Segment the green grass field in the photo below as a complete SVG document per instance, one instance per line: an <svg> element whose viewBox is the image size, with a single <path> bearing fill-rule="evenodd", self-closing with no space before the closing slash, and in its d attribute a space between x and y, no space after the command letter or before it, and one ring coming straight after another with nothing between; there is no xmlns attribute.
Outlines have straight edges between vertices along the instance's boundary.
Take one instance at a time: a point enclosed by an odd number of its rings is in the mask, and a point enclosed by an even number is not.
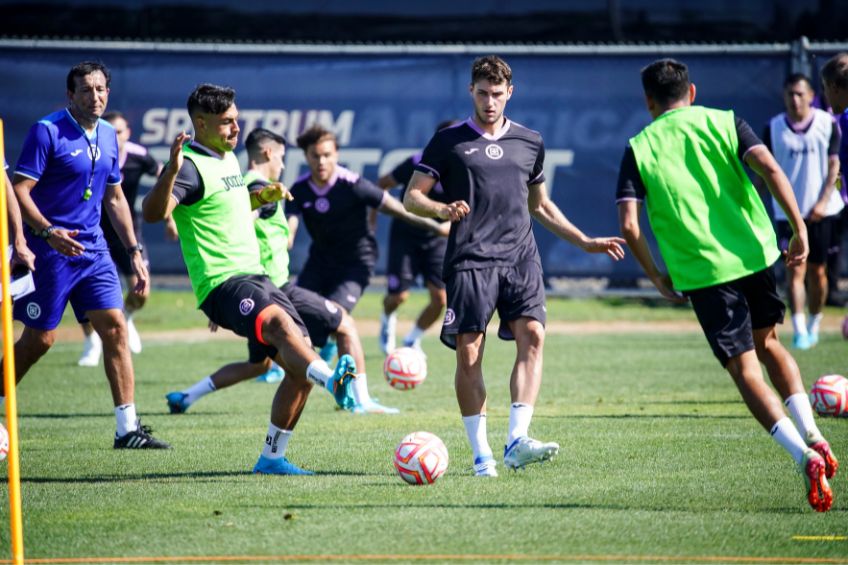
<svg viewBox="0 0 848 565"><path fill-rule="evenodd" d="M147 562L247 562L314 561L355 562L591 562L848 563L848 470L834 479L835 504L828 514L816 514L806 504L802 480L789 458L749 416L729 378L717 364L699 332L633 333L547 336L544 383L530 434L562 444L555 460L514 474L501 467L498 479L482 480L470 476L471 457L452 390L454 356L431 335L424 344L429 354L429 377L421 388L408 392L392 391L381 378L381 360L374 337L365 338L372 394L403 410L399 416L356 416L335 410L330 395L316 389L287 452L293 461L319 473L313 477L268 477L249 474L263 443L274 385L246 383L204 398L184 415L168 416L163 394L190 384L227 362L242 359L246 350L241 342L183 343L148 339L136 360L138 408L145 422L175 448L167 452L116 452L111 449L114 420L103 370L77 368L79 343L58 343L21 384L18 391L26 558L55 563L63 559ZM433 432L445 441L452 459L447 474L431 487L409 487L395 475L390 456L401 437L418 429ZM549 317L568 320L691 320L688 309L648 307L628 301L550 300ZM497 452L504 441L508 417L508 377L515 349L491 336L486 352L490 441ZM138 319L140 330L204 326L186 293L162 293ZM821 374L848 371L845 340L829 332L815 350L795 355L808 383ZM843 460L848 463L848 420L819 419L820 425ZM0 557L9 557L8 502L4 485L0 511ZM356 314L363 319L376 314L379 296L368 294Z"/></svg>

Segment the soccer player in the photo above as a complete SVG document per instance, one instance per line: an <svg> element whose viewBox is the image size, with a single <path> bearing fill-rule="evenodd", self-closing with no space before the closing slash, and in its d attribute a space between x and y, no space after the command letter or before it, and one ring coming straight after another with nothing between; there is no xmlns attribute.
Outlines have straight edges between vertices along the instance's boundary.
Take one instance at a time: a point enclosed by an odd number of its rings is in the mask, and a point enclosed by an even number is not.
<svg viewBox="0 0 848 565"><path fill-rule="evenodd" d="M369 181L338 165L338 147L335 135L316 124L304 131L297 139L297 145L304 151L310 171L298 179L291 188L293 199L286 209L292 234L296 233L301 218L312 240L308 258L295 283L341 305L348 313L352 312L369 282L377 256L377 242L368 221L369 208L372 208L426 230L446 236L447 228L431 220L417 217L407 212L399 201ZM364 372L359 374L355 386L362 396L367 395L367 378Z"/></svg>
<svg viewBox="0 0 848 565"><path fill-rule="evenodd" d="M118 141L120 171L122 176L121 185L132 215L133 227L145 264L149 269L149 258L143 244L141 222L135 211L135 207L140 181L143 175L157 176L162 166L149 154L146 148L130 141L131 131L125 118L119 111L110 111L103 114L103 119L109 122L115 129ZM128 289L135 288L136 278L128 256L108 218L103 217L100 222L112 258L125 280ZM141 340L133 320L134 313L143 308L147 298L128 291L124 301L124 312L127 323L129 349L133 353L140 353L142 349ZM89 323L82 326L85 336L83 352L78 362L79 366L97 366L102 350L102 342ZM166 224L166 236L175 240L175 228L170 218Z"/></svg>
<svg viewBox="0 0 848 565"><path fill-rule="evenodd" d="M365 367L363 351L353 318L338 305L306 289L289 283L288 256L289 230L282 203L270 202L254 210L254 227L260 250L260 261L272 282L286 294L305 323L312 344L321 347L331 334L338 342L339 351L352 357L357 366ZM264 347L248 344L248 361L229 364L182 391L169 393L166 398L171 413L183 413L195 402L207 394L265 374L272 370L272 361L267 357ZM244 179L250 193L258 192L279 178L283 170L286 145L284 138L266 129L256 128L248 135L245 142L248 155L249 169ZM360 414L379 413L391 414L398 413L397 409L383 406L369 397L367 388L363 391L357 382L353 390L356 403L351 410Z"/></svg>
<svg viewBox="0 0 848 565"><path fill-rule="evenodd" d="M447 296L447 308L441 335L442 342L456 350L456 395L474 458L474 473L478 476L497 476L497 470L486 432L487 401L482 369L486 327L496 309L500 318L499 338L516 340L516 357L510 380L511 406L504 460L506 467L516 469L552 458L560 449L557 443L534 440L527 434L541 383L546 314L541 262L533 233L531 216L537 218L549 231L591 253L604 253L615 259L623 258L622 238L590 238L573 225L548 196L543 172L544 148L541 135L505 118L504 109L513 92L512 72L507 62L496 56L485 56L472 62L470 91L474 114L461 124L437 132L427 146L405 193L404 204L412 213L452 221L444 267ZM438 201L428 196L439 181L446 195Z"/></svg>
<svg viewBox="0 0 848 565"><path fill-rule="evenodd" d="M4 176L7 206L7 212L9 232L9 239L12 243L13 254L11 258L12 265L22 265L31 271L35 266L35 257L27 244L23 228L23 222L19 206L14 192L12 183L8 176L9 164L4 160Z"/></svg>
<svg viewBox="0 0 848 565"><path fill-rule="evenodd" d="M785 305L777 294L773 265L781 254L762 201L741 165L745 162L764 180L794 231L785 254L787 266L802 265L808 253L806 228L788 180L769 151L745 122L732 113L693 105L696 92L684 63L662 58L641 70L646 102L654 121L630 140L623 156L617 190L617 200L621 229L637 261L663 296L678 303L689 299L714 354L730 374L753 416L795 460L807 483L809 504L818 511L828 511L833 500L829 482L839 464L815 423L810 403L794 359L778 340L775 325L783 320ZM639 221L643 201L669 275L661 272L655 263ZM761 362L796 423L785 415L780 399L764 381Z"/></svg>
<svg viewBox="0 0 848 565"><path fill-rule="evenodd" d="M791 74L784 83L783 97L786 111L772 118L765 130L763 140L790 181L800 211L805 220L809 241L809 255L806 263L787 267L787 274L792 325L794 330L793 347L807 350L818 343L820 326L828 288L826 268L833 230L838 230L839 215L844 205L835 184L840 170L838 154L840 138L839 131L829 113L812 106L814 92L809 78L801 74ZM780 249L786 249L793 231L779 203L775 200L774 212ZM804 313L805 303L808 303L810 318L808 324Z"/></svg>
<svg viewBox="0 0 848 565"><path fill-rule="evenodd" d="M128 345L121 287L100 226L101 211L105 209L131 262L138 281L133 291L142 296L148 293L149 279L132 227L130 211L120 185L119 156L115 129L101 117L109 100L110 71L99 62L83 62L71 68L67 76L67 108L47 115L32 127L24 143L14 176L14 187L24 221L28 224L27 242L36 255L34 275L35 292L14 304L14 316L26 326L14 347L18 381L53 345L58 324L69 301L79 322L90 321L103 340L104 363L114 402L116 421L115 448L169 448L168 444L155 438L137 419L134 397L134 373ZM0 394L6 393L0 384Z"/></svg>
<svg viewBox="0 0 848 565"><path fill-rule="evenodd" d="M379 339L381 349L385 355L394 350L396 345L396 309L409 298L409 289L417 276L421 275L427 288L430 300L418 317L413 327L403 340L403 346L421 350L421 339L426 331L439 319L446 304L446 295L442 272L447 240L428 231L415 228L405 222L391 221L387 273L387 293L384 298ZM378 185L386 191L400 184L403 188L400 197L401 202L407 185L421 157L420 152L411 156L378 180ZM445 192L437 182L432 192L432 198L439 200ZM437 131L455 124L454 119L438 124Z"/></svg>
<svg viewBox="0 0 848 565"><path fill-rule="evenodd" d="M833 57L822 67L821 76L825 95L834 113L838 117L843 134L843 141L840 151L841 172L844 177L848 176L848 53L842 52ZM848 315L845 316L842 327L843 336L848 340Z"/></svg>
<svg viewBox="0 0 848 565"><path fill-rule="evenodd" d="M144 221L153 222L172 216L177 226L181 246L198 306L213 323L248 339L250 347L274 359L287 372L273 400L269 426L263 450L253 470L257 473L292 475L313 474L290 462L285 456L290 438L313 385L317 384L331 392L341 408L349 408L354 402L351 390L356 368L351 356L343 355L334 371L314 352L306 339L307 331L287 296L272 283L260 264L259 246L254 229L243 229L253 223L252 209L280 200L289 194L281 183L273 182L249 195L237 160L233 152L238 140L238 111L233 88L201 83L189 96L187 105L195 134L193 141L184 133L178 134L171 147L169 162L154 187L143 199Z"/></svg>

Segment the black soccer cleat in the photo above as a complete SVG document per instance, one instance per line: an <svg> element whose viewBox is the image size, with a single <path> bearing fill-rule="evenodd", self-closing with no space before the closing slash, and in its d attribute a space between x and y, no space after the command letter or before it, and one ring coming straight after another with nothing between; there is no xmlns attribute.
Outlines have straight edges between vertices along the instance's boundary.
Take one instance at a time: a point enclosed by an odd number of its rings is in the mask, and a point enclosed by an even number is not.
<svg viewBox="0 0 848 565"><path fill-rule="evenodd" d="M137 429L120 437L116 437L114 441L114 449L169 449L172 447L167 443L157 439L151 435L152 431L150 427L141 425L139 421Z"/></svg>

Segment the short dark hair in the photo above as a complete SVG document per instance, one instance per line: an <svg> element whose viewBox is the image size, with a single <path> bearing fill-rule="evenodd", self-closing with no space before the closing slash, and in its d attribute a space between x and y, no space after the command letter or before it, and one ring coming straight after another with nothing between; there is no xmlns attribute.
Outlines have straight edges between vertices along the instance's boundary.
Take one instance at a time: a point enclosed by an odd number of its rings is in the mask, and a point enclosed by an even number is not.
<svg viewBox="0 0 848 565"><path fill-rule="evenodd" d="M112 123L115 119L122 119L125 121L127 121L124 115L119 111L114 110L110 111L104 113L101 118L108 122Z"/></svg>
<svg viewBox="0 0 848 565"><path fill-rule="evenodd" d="M97 61L84 61L72 67L69 72L66 79L66 84L68 92L75 92L76 85L75 80L78 77L83 77L96 72L102 72L106 80L106 87L109 88L111 81L111 73L107 67L102 63Z"/></svg>
<svg viewBox="0 0 848 565"><path fill-rule="evenodd" d="M338 146L336 135L318 124L314 124L299 135L296 140L297 145L305 152L307 151L308 147L328 139L333 141L337 148Z"/></svg>
<svg viewBox="0 0 848 565"><path fill-rule="evenodd" d="M471 73L471 84L474 84L481 80L487 80L493 84L500 84L505 83L510 86L512 79L512 72L510 66L501 58L495 55L490 55L477 58L472 64Z"/></svg>
<svg viewBox="0 0 848 565"><path fill-rule="evenodd" d="M821 71L821 76L823 81L840 89L848 89L848 52L842 52L834 56L826 62Z"/></svg>
<svg viewBox="0 0 848 565"><path fill-rule="evenodd" d="M199 112L217 115L223 113L233 105L235 97L235 90L229 87L205 83L197 86L190 95L187 102L187 107L190 117L194 117Z"/></svg>
<svg viewBox="0 0 848 565"><path fill-rule="evenodd" d="M249 157L253 158L257 156L261 150L264 143L269 140L278 143L284 147L287 145L285 138L265 128L256 128L249 133L245 140L245 144Z"/></svg>
<svg viewBox="0 0 848 565"><path fill-rule="evenodd" d="M809 77L803 73L792 73L784 80L783 87L785 89L796 84L800 82L806 82L808 87L813 91L813 86L810 77Z"/></svg>
<svg viewBox="0 0 848 565"><path fill-rule="evenodd" d="M665 58L653 62L641 70L642 83L645 94L660 105L666 105L681 100L688 94L690 83L688 67L683 63L670 58Z"/></svg>

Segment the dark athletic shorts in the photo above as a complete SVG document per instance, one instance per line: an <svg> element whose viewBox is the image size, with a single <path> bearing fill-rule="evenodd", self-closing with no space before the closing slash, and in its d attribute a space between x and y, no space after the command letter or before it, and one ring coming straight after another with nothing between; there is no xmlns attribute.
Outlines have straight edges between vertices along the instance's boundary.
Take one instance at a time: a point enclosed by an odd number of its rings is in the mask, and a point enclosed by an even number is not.
<svg viewBox="0 0 848 565"><path fill-rule="evenodd" d="M484 332L496 309L500 319L498 335L503 340L514 340L508 322L524 317L535 319L544 325L546 321L545 292L541 266L533 261L515 266L504 266L458 271L446 279L447 307L440 338L443 343L452 349L456 349L456 335L462 333Z"/></svg>
<svg viewBox="0 0 848 565"><path fill-rule="evenodd" d="M715 355L724 368L733 357L754 349L753 330L766 329L784 321L785 304L778 294L775 279L774 266L733 281L683 293L689 297L704 333Z"/></svg>
<svg viewBox="0 0 848 565"><path fill-rule="evenodd" d="M347 312L352 312L370 281L371 269L366 265L358 265L354 267L342 266L335 268L320 266L310 258L297 278L296 285L312 291L344 307Z"/></svg>
<svg viewBox="0 0 848 565"><path fill-rule="evenodd" d="M201 309L211 321L220 326L248 339L248 345L251 351L263 352L259 360L269 357L273 359L277 352L273 346L262 343L257 333L257 320L261 324L260 314L270 305L278 305L290 316L301 331L303 336L308 336L307 328L287 296L264 275L239 275L231 278L214 288L201 305Z"/></svg>
<svg viewBox="0 0 848 565"><path fill-rule="evenodd" d="M810 249L807 262L817 264L825 264L827 260L827 255L832 243L832 232L836 228L835 222L839 221L838 216L828 216L817 222L804 221L807 227L809 244ZM793 233L790 225L788 221L776 221L779 249L786 250Z"/></svg>
<svg viewBox="0 0 848 565"><path fill-rule="evenodd" d="M442 276L442 272L447 243L447 238L437 236L424 238L408 235L405 230L394 228L401 220L393 220L392 227L390 233L387 272L387 282L388 292L392 294L400 293L409 289L418 275L422 276L425 282L433 284L437 288L445 288Z"/></svg>

